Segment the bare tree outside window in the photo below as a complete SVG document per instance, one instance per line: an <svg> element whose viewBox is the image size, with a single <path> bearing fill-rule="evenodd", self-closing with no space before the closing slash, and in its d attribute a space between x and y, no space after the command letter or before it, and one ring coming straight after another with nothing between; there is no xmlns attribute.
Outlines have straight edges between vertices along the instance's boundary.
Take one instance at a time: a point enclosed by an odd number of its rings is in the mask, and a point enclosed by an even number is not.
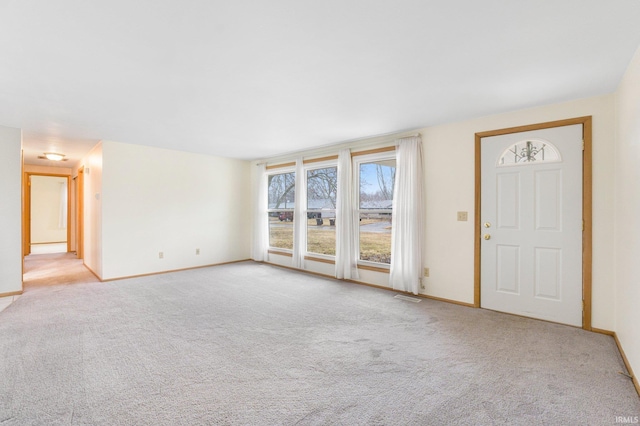
<svg viewBox="0 0 640 426"><path fill-rule="evenodd" d="M292 173L287 173L271 175L268 178L268 199L270 209L287 208L294 208L295 202L295 173L291 172Z"/></svg>
<svg viewBox="0 0 640 426"><path fill-rule="evenodd" d="M360 169L360 203L375 202L380 202L393 199L393 191L396 173L395 162L392 165L387 162L371 163L361 164Z"/></svg>
<svg viewBox="0 0 640 426"><path fill-rule="evenodd" d="M336 237L335 222L335 213L337 198L337 166L317 169L312 169L307 171L307 252L312 253L334 256L335 254Z"/></svg>
<svg viewBox="0 0 640 426"><path fill-rule="evenodd" d="M394 167L384 166L380 164L375 164L376 168L376 175L378 183L379 189L380 187L379 193L382 198L386 200L393 199L393 191L395 180L396 168Z"/></svg>
<svg viewBox="0 0 640 426"><path fill-rule="evenodd" d="M269 243L270 247L291 250L293 249L293 225L295 202L295 172L274 174L268 176L268 203L269 225Z"/></svg>
<svg viewBox="0 0 640 426"><path fill-rule="evenodd" d="M360 260L378 263L389 264L391 257L391 231L393 194L396 172L395 159L386 158L376 161L359 164L359 209L360 217L359 226Z"/></svg>
<svg viewBox="0 0 640 426"><path fill-rule="evenodd" d="M315 200L322 202L335 209L336 205L337 181L337 167L328 167L328 168L309 170L307 174L307 192L308 200ZM309 209L317 208L315 206L307 205Z"/></svg>

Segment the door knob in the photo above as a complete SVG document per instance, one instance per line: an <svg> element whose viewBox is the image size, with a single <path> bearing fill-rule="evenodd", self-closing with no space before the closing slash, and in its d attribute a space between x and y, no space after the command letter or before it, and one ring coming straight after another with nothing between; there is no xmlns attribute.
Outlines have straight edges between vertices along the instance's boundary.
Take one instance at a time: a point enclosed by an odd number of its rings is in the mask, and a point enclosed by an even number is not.
<svg viewBox="0 0 640 426"><path fill-rule="evenodd" d="M491 238L490 234L484 234L483 238L486 240L489 240Z"/></svg>

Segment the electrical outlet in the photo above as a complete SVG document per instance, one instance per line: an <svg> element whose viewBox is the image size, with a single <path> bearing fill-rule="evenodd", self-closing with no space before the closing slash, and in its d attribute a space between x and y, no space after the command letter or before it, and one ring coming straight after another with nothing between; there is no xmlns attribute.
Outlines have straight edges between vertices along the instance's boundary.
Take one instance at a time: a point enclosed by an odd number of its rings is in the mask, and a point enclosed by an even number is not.
<svg viewBox="0 0 640 426"><path fill-rule="evenodd" d="M425 286L424 282L422 278L419 279L420 284L420 288L421 290L425 290Z"/></svg>
<svg viewBox="0 0 640 426"><path fill-rule="evenodd" d="M429 268L426 268L425 266L424 271L424 277L429 277Z"/></svg>
<svg viewBox="0 0 640 426"><path fill-rule="evenodd" d="M460 221L467 221L468 219L468 212L464 211L461 211L457 212L457 220Z"/></svg>
<svg viewBox="0 0 640 426"><path fill-rule="evenodd" d="M200 249L198 248L196 248L196 253L194 254L199 255L200 255Z"/></svg>
<svg viewBox="0 0 640 426"><path fill-rule="evenodd" d="M163 252L159 252L159 259L163 259Z"/></svg>

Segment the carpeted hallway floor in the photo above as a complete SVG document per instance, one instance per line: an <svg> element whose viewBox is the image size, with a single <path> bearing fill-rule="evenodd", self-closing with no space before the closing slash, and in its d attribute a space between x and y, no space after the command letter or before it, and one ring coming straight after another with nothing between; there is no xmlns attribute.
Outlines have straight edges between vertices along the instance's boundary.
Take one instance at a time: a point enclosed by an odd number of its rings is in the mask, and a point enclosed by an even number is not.
<svg viewBox="0 0 640 426"><path fill-rule="evenodd" d="M26 292L37 286L56 285L83 284L94 282L99 282L98 278L89 271L83 264L83 259L77 259L74 253L52 253L48 254L33 254L25 257L24 272L23 280Z"/></svg>
<svg viewBox="0 0 640 426"><path fill-rule="evenodd" d="M419 304L397 299L392 292L312 276L267 265L250 262L102 283L81 267L66 277L73 284L57 285L34 271L46 269L45 261L29 269L25 294L0 313L0 425L242 425L343 424L349 425L538 424L614 424L617 416L640 416L640 401L630 380L620 373L625 369L612 338L570 327L423 299Z"/></svg>

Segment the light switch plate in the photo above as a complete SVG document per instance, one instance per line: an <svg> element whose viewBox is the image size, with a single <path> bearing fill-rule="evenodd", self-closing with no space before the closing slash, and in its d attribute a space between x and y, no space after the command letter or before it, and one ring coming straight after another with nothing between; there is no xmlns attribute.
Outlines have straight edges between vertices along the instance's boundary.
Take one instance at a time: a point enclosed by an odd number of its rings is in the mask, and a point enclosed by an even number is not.
<svg viewBox="0 0 640 426"><path fill-rule="evenodd" d="M460 221L467 221L468 219L468 212L464 211L461 211L457 212L457 220Z"/></svg>

